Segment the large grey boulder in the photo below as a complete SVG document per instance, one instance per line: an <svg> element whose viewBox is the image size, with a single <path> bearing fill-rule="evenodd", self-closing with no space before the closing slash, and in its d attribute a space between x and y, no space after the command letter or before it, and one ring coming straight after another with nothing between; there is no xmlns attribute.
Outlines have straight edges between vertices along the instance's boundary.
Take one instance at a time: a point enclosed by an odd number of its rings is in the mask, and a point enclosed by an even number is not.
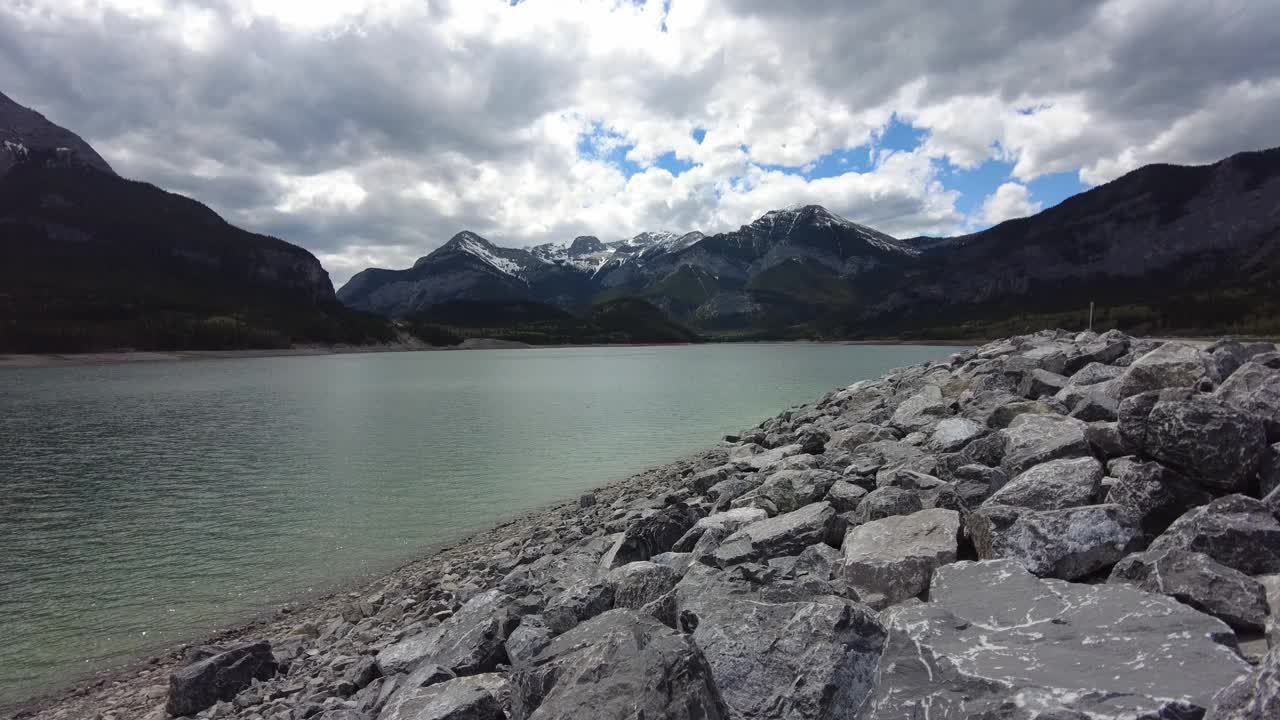
<svg viewBox="0 0 1280 720"><path fill-rule="evenodd" d="M1250 357L1249 351L1240 342L1230 339L1222 339L1213 343L1203 351L1214 371L1214 379L1224 381L1240 368Z"/></svg>
<svg viewBox="0 0 1280 720"><path fill-rule="evenodd" d="M946 453L959 451L971 441L985 434L988 430L984 425L970 419L962 417L948 417L938 422L928 442L928 448L933 451Z"/></svg>
<svg viewBox="0 0 1280 720"><path fill-rule="evenodd" d="M890 486L876 489L865 496L853 512L852 520L856 523L864 523L893 516L910 514L923 510L923 502L919 493L904 488Z"/></svg>
<svg viewBox="0 0 1280 720"><path fill-rule="evenodd" d="M1130 555L1122 560L1113 568L1108 581L1129 583L1145 591L1167 595L1201 611L1219 618L1235 629L1246 632L1264 632L1268 610L1267 599L1263 586L1248 576L1224 565L1201 553L1172 548L1164 552L1152 551Z"/></svg>
<svg viewBox="0 0 1280 720"><path fill-rule="evenodd" d="M1111 458L1131 455L1136 451L1120 433L1117 422L1090 422L1085 432L1086 440L1091 448L1094 455L1103 458Z"/></svg>
<svg viewBox="0 0 1280 720"><path fill-rule="evenodd" d="M1108 567L1140 547L1142 538L1137 519L1121 505L1104 504L1045 511L998 505L983 506L966 517L966 528L980 559L1013 559L1035 575L1071 580L1081 578Z"/></svg>
<svg viewBox="0 0 1280 720"><path fill-rule="evenodd" d="M1196 395L1194 390L1187 388L1171 388L1136 394L1122 400L1117 411L1117 429L1126 444L1135 449L1130 452L1135 452L1146 443L1147 420L1151 412L1158 403L1165 401L1179 401L1188 400Z"/></svg>
<svg viewBox="0 0 1280 720"><path fill-rule="evenodd" d="M1180 471L1193 481L1212 491L1223 493L1237 492L1247 489L1267 449L1266 434L1261 420L1250 414L1234 409L1208 396L1197 396L1187 400L1158 402L1147 417L1140 447L1144 453Z"/></svg>
<svg viewBox="0 0 1280 720"><path fill-rule="evenodd" d="M832 718L852 717L868 692L885 635L874 613L864 606L833 595L774 598L768 585L759 585L735 571L718 572L706 567L694 567L675 590L680 618L711 665L715 681L734 717L742 720Z"/></svg>
<svg viewBox="0 0 1280 720"><path fill-rule="evenodd" d="M700 515L684 505L670 505L636 521L623 532L601 561L604 568L610 569L632 562L649 559L655 555L672 550L673 545L698 521Z"/></svg>
<svg viewBox="0 0 1280 720"><path fill-rule="evenodd" d="M1085 437L1086 422L1054 414L1027 414L1018 416L1008 427L1000 432L1005 442L1005 450L1001 467L1011 478L1036 465L1055 459L1088 456L1090 449Z"/></svg>
<svg viewBox="0 0 1280 720"><path fill-rule="evenodd" d="M558 633L554 631L540 615L529 615L522 618L519 624L508 636L504 644L509 662L514 665L526 662L535 656L550 643ZM425 666L420 664L419 669Z"/></svg>
<svg viewBox="0 0 1280 720"><path fill-rule="evenodd" d="M504 676L494 673L487 673L452 679L425 687L407 688L394 694L378 716L378 720L506 720L505 708L511 692L510 685Z"/></svg>
<svg viewBox="0 0 1280 720"><path fill-rule="evenodd" d="M1238 410L1252 414L1263 420L1268 437L1272 443L1280 439L1280 371L1254 362L1248 362L1243 365L1222 384L1215 392L1216 396L1227 405Z"/></svg>
<svg viewBox="0 0 1280 720"><path fill-rule="evenodd" d="M580 580L601 574L600 557L614 544L608 537L592 537L578 542L561 552L546 554L529 563L517 567L503 577L497 587L505 593L516 597L533 594L551 595Z"/></svg>
<svg viewBox="0 0 1280 720"><path fill-rule="evenodd" d="M1179 473L1156 462L1139 460L1129 457L1114 459L1108 463L1108 471L1115 480L1108 490L1106 502L1120 504L1130 508L1138 516L1143 532L1150 538L1156 537L1179 517L1191 508L1209 503L1213 498L1209 493L1193 483Z"/></svg>
<svg viewBox="0 0 1280 720"><path fill-rule="evenodd" d="M1067 359L1063 372L1074 377L1089 367L1113 367L1113 363L1127 352L1130 346L1129 339L1125 337L1103 336L1078 343L1066 351Z"/></svg>
<svg viewBox="0 0 1280 720"><path fill-rule="evenodd" d="M988 426L994 429L1005 429L1009 427L1020 417L1024 415L1038 415L1061 414L1062 408L1053 402L1051 398L1046 398L1039 400L1022 400L1000 406L994 409L987 421Z"/></svg>
<svg viewBox="0 0 1280 720"><path fill-rule="evenodd" d="M1004 409L1014 404L1021 403L1024 399L1020 396L1004 390L983 390L961 401L960 416L974 421L989 428L996 429L1005 427L1012 418L1007 416Z"/></svg>
<svg viewBox="0 0 1280 720"><path fill-rule="evenodd" d="M850 463L845 472L846 476L852 478L873 476L881 469L901 466L924 457L925 453L921 449L900 441L881 441L864 444L851 454Z"/></svg>
<svg viewBox="0 0 1280 720"><path fill-rule="evenodd" d="M1151 544L1151 551L1163 551L1181 549L1204 553L1220 563L1249 575L1280 572L1280 523L1264 502L1242 495L1230 495L1189 511L1177 520Z"/></svg>
<svg viewBox="0 0 1280 720"><path fill-rule="evenodd" d="M1069 377L1068 386L1088 386L1114 379L1118 377L1124 372L1124 368L1098 362L1090 362Z"/></svg>
<svg viewBox="0 0 1280 720"><path fill-rule="evenodd" d="M854 510L869 492L864 488L844 480L840 480L832 484L825 499L830 503L838 513L848 512Z"/></svg>
<svg viewBox="0 0 1280 720"><path fill-rule="evenodd" d="M852 452L862 445L873 442L886 441L896 441L899 437L899 433L893 429L868 423L855 423L831 433L826 445L827 452L842 450Z"/></svg>
<svg viewBox="0 0 1280 720"><path fill-rule="evenodd" d="M762 448L749 446L740 446L730 451L729 460L739 462L757 470L777 463L788 457L801 454L803 448L798 444L791 444L766 450Z"/></svg>
<svg viewBox="0 0 1280 720"><path fill-rule="evenodd" d="M1280 646L1273 646L1256 669L1241 676L1215 696L1213 707L1206 720L1272 720L1280 716Z"/></svg>
<svg viewBox="0 0 1280 720"><path fill-rule="evenodd" d="M427 661L436 663L459 675L492 671L498 664L506 662L505 641L508 635L519 623L519 615L514 598L495 589L477 595L464 604L458 611L436 627L404 639L380 651L376 657L378 668L383 675L410 671L421 662Z"/></svg>
<svg viewBox="0 0 1280 720"><path fill-rule="evenodd" d="M770 475L757 489L757 496L769 501L777 513L791 512L809 504L822 500L832 485L840 476L832 471L816 470L784 470Z"/></svg>
<svg viewBox="0 0 1280 720"><path fill-rule="evenodd" d="M511 712L512 720L580 720L584 718L608 720L728 720L729 716L706 660L691 638L631 609L617 609L593 618L555 639L527 664L514 669L510 680L514 687Z"/></svg>
<svg viewBox="0 0 1280 720"><path fill-rule="evenodd" d="M1117 420L1120 401L1118 394L1118 381L1112 380L1086 386L1068 386L1054 396L1069 409L1068 415L1086 422L1107 422Z"/></svg>
<svg viewBox="0 0 1280 720"><path fill-rule="evenodd" d="M1167 597L1146 593L1125 585L1090 585L1036 579L1014 561L952 563L935 571L927 604L893 606L882 614L890 635L876 674L875 689L858 717L867 720L968 720L972 718L1043 720L1050 718L1192 718L1203 712L1217 692L1250 667L1232 649L1234 638L1226 624Z"/></svg>
<svg viewBox="0 0 1280 720"><path fill-rule="evenodd" d="M1258 475L1258 496L1264 497L1280 487L1280 443L1275 443L1270 446L1259 466Z"/></svg>
<svg viewBox="0 0 1280 720"><path fill-rule="evenodd" d="M1104 472L1102 464L1092 457L1080 457L1049 461L1028 469L1003 486L987 499L986 503L1018 506L1038 510L1053 510L1092 504L1099 493Z"/></svg>
<svg viewBox="0 0 1280 720"><path fill-rule="evenodd" d="M1062 375L1041 369L1035 369L1023 375L1018 389L1021 396L1032 400L1036 400L1042 397L1054 395L1064 388L1068 384L1068 379Z"/></svg>
<svg viewBox="0 0 1280 720"><path fill-rule="evenodd" d="M1031 369L1040 369L1059 374L1066 371L1069 355L1073 350L1069 345L1061 343L1049 343L1038 345L1026 350L1019 355L1011 357L1005 366L1009 369L1024 367Z"/></svg>
<svg viewBox="0 0 1280 720"><path fill-rule="evenodd" d="M1133 362L1120 378L1119 394L1122 399L1144 392L1177 387L1188 388L1196 386L1202 379L1210 378L1213 373L1212 366L1205 354L1197 348L1182 343L1170 342L1144 355Z"/></svg>
<svg viewBox="0 0 1280 720"><path fill-rule="evenodd" d="M613 602L614 607L638 609L662 596L671 590L679 580L679 574L671 567L646 561L639 561L613 569L605 579L612 588Z"/></svg>
<svg viewBox="0 0 1280 720"><path fill-rule="evenodd" d="M740 497L753 491L761 481L757 473L748 475L736 475L721 481L709 488L706 494L711 503L714 510L721 511L730 509L733 501Z"/></svg>
<svg viewBox="0 0 1280 720"><path fill-rule="evenodd" d="M765 510L754 507L742 507L716 513L700 519L672 546L672 552L690 552L704 533L711 529L717 529L729 534L746 525L767 518L768 514Z"/></svg>
<svg viewBox="0 0 1280 720"><path fill-rule="evenodd" d="M740 562L797 554L810 545L825 541L836 515L834 508L825 501L809 505L792 512L750 524L724 539L703 561L723 568Z"/></svg>
<svg viewBox="0 0 1280 720"><path fill-rule="evenodd" d="M542 612L544 620L554 633L559 634L579 623L613 608L614 598L614 586L603 577L595 577L574 583L548 601Z"/></svg>
<svg viewBox="0 0 1280 720"><path fill-rule="evenodd" d="M275 676L279 667L268 642L264 641L236 647L201 659L181 668L170 675L168 697L165 709L171 716L193 715L221 701L229 701L257 680L266 680Z"/></svg>
<svg viewBox="0 0 1280 720"><path fill-rule="evenodd" d="M931 426L950 413L940 388L935 385L927 385L918 392L900 403L894 412L890 421L893 427L908 433L921 430Z"/></svg>
<svg viewBox="0 0 1280 720"><path fill-rule="evenodd" d="M932 509L868 522L850 529L844 538L839 574L860 601L879 609L918 595L927 589L934 570L938 567L956 561L961 523L959 513L952 510Z"/></svg>

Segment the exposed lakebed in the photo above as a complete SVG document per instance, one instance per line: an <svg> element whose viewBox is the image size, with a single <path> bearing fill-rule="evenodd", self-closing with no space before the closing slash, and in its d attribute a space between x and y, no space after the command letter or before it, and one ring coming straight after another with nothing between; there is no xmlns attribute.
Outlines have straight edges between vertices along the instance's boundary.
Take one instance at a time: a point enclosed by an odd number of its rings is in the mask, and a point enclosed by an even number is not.
<svg viewBox="0 0 1280 720"><path fill-rule="evenodd" d="M105 664L163 646L302 593L321 590L389 567L511 515L569 496L709 445L794 403L811 401L832 388L947 354L954 348L929 347L782 344L560 349L271 358L0 371L0 638L0 703L12 701Z"/></svg>

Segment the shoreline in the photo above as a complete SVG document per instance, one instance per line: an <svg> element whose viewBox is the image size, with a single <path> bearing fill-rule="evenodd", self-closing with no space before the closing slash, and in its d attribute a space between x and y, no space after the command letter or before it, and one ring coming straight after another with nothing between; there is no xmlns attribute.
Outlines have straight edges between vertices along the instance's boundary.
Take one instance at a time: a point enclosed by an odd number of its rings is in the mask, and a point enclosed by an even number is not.
<svg viewBox="0 0 1280 720"><path fill-rule="evenodd" d="M876 346L916 346L969 347L981 344L982 340L781 340L713 341L702 343L568 344L554 345L535 345L485 338L466 340L461 346L444 347L396 345L350 346L308 346L276 349L158 351L138 351L128 350L85 353L0 353L0 370L69 367L85 367L142 363L179 362L206 360L307 357L413 352L451 352L481 350L530 350L582 348L689 347L704 345L750 345L773 344Z"/></svg>
<svg viewBox="0 0 1280 720"><path fill-rule="evenodd" d="M639 705L661 709L688 679L683 658L693 658L712 693L697 700L707 716L729 716L729 708L769 707L782 692L832 718L892 706L912 713L965 694L965 715L994 712L1042 685L1007 668L1007 642L1017 642L1024 659L1055 673L1054 694L1041 709L1145 716L1177 704L1203 712L1238 701L1242 688L1280 661L1280 573L1274 588L1261 583L1280 559L1208 546L1202 552L1266 596L1245 622L1231 608L1192 604L1132 573L1197 545L1201 520L1241 527L1246 546L1260 552L1280 526L1280 487L1247 485L1248 474L1264 472L1265 418L1236 408L1237 397L1205 394L1238 372L1253 377L1280 370L1276 345L1174 343L1123 336L1045 332L995 342L838 388L703 449L565 500L499 519L383 574L355 578L250 619L0 709L24 720L167 720L165 697L188 702L192 672L191 649L230 661L254 643L270 642L271 674L186 713L201 718L256 720L405 720L402 705L430 698L461 703L454 690L479 686L495 710L483 717L528 717L523 692L565 720L595 702L608 717ZM1208 448L1197 427L1163 427L1133 412L1119 417L1118 403L1140 395L1157 397L1153 410L1192 418L1206 405L1242 428L1238 479L1229 488L1195 473L1174 517L1123 490L1145 478L1140 469L1180 472L1148 459L1148 443L1171 441ZM581 678L608 677L616 668L644 674L631 696L601 697L596 682L568 681L551 700L539 669L548 663L583 665ZM670 643L688 654L654 663L642 646L615 658L581 650L605 646L613 632ZM853 699L840 697L842 663L855 656L877 670ZM1103 640L1073 633L1027 636L1026 626L1088 624ZM1157 663L1147 687L1130 688L1118 673L1140 661ZM1006 591L1026 606L1008 617L990 615L989 603ZM968 675L933 677L961 659L976 664ZM1073 531L1079 522L1104 523L1107 533ZM1217 594L1212 578L1186 592ZM1181 639L1176 658L1166 651L1173 633ZM1041 500L1070 494L1060 508ZM1143 607L1141 627L1128 620Z"/></svg>
<svg viewBox="0 0 1280 720"><path fill-rule="evenodd" d="M184 639L58 684L25 699L0 705L0 718L9 719L97 717L100 693L108 691L134 691L138 697L146 697L146 689L165 684L169 673L181 666L182 654L191 647L244 642L257 638L276 635L300 625L330 621L355 600L375 594L393 584L414 584L416 579L433 571L433 565L459 559L467 560L493 553L494 546L527 537L538 528L581 510L578 500L569 498L496 519L491 525L463 534L460 538L420 549L413 558L387 569L339 581L313 592L293 596L274 607L265 607L227 625L194 632ZM693 452L584 492L604 502L609 498L634 496L634 490L651 488L686 469L725 452L722 444Z"/></svg>

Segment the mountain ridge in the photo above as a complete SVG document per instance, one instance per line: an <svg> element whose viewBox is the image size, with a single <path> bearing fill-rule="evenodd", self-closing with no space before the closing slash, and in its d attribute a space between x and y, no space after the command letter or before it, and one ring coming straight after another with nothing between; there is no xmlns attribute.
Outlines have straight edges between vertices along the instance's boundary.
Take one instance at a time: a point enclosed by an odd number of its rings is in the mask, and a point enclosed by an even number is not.
<svg viewBox="0 0 1280 720"><path fill-rule="evenodd" d="M387 320L357 313L338 304L327 272L311 252L281 239L249 232L229 223L199 201L120 176L83 139L0 94L0 290L0 352L77 352L119 349L166 350L266 348L286 347L294 343L357 344L392 341L396 335Z"/></svg>
<svg viewBox="0 0 1280 720"><path fill-rule="evenodd" d="M637 251L632 240L602 244L613 251L570 292L546 293L550 285L525 275L518 297L573 308L617 297L642 297L677 319L703 329L748 329L819 326L841 335L858 335L860 328L885 327L884 319L895 315L918 316L940 306L966 306L1031 296L1038 302L1057 294L1124 295L1086 286L1121 279L1151 282L1159 275L1171 289L1188 292L1213 288L1216 284L1271 287L1279 274L1280 220L1273 211L1280 203L1280 148L1235 154L1215 163L1197 166L1150 165L1084 192L1031 216L1008 220L981 231L947 238L898 238L841 217L819 205L799 205L765 213L733 231L709 235L668 233ZM345 286L338 291L339 300L361 309L392 315L413 309L369 300L363 293ZM383 280L396 281L404 271L380 270ZM544 259L552 257L552 243L534 248ZM589 264L564 264L566 270L590 271ZM449 292L435 292L435 301L450 300Z"/></svg>

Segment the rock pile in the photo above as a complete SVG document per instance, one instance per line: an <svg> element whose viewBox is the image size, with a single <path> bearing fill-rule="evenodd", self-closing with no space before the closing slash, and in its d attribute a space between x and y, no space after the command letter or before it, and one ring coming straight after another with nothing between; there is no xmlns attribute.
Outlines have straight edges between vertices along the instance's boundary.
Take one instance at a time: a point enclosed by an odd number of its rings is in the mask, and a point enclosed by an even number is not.
<svg viewBox="0 0 1280 720"><path fill-rule="evenodd" d="M1219 342L1205 348L1106 334L1047 332L997 342L850 386L782 414L692 459L666 466L489 533L391 576L366 592L336 598L228 639L271 642L206 649L44 708L38 717L72 717L88 707L101 719L177 715L254 720L438 720L968 718L1275 718L1280 709L1280 354L1274 345ZM161 672L172 674L167 694L147 689Z"/></svg>

